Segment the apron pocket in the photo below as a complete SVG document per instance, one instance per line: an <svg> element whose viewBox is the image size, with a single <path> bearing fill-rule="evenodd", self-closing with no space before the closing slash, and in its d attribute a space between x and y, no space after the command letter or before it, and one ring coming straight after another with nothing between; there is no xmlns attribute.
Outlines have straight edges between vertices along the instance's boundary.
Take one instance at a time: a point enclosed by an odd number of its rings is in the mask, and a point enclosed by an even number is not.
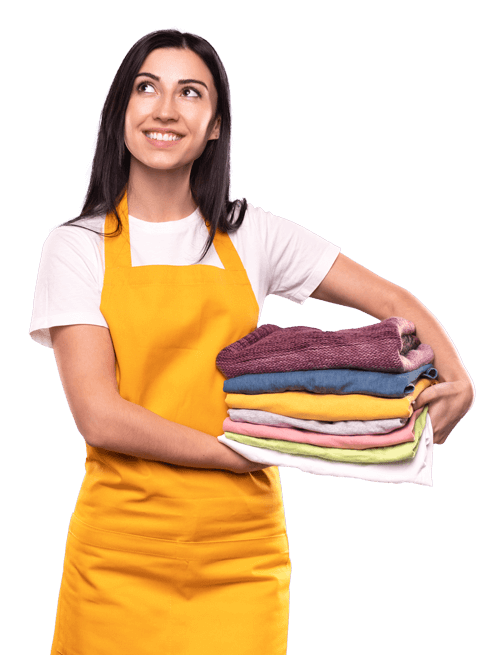
<svg viewBox="0 0 500 655"><path fill-rule="evenodd" d="M288 623L290 564L286 535L238 542L179 543L95 529L73 515L70 523L59 600L52 655L150 655L157 652L167 655L231 655L255 655L256 649L271 655L285 655Z"/></svg>

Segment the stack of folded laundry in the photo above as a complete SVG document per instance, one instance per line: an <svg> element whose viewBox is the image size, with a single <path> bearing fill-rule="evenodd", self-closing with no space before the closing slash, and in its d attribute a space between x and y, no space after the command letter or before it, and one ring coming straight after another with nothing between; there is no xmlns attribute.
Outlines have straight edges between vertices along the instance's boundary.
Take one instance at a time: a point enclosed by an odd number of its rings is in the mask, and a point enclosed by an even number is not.
<svg viewBox="0 0 500 655"><path fill-rule="evenodd" d="M376 324L360 328L328 332L309 327L280 328L273 325L264 325L222 350L217 357L216 365L226 378L224 385L229 413L223 424L224 434L219 440L252 461L264 464L296 467L308 472L386 482L412 482L432 486L432 430L426 407L413 413L412 403L423 390L436 382L438 372L432 365L434 354L431 347L418 341L413 323L402 318L392 317Z"/></svg>

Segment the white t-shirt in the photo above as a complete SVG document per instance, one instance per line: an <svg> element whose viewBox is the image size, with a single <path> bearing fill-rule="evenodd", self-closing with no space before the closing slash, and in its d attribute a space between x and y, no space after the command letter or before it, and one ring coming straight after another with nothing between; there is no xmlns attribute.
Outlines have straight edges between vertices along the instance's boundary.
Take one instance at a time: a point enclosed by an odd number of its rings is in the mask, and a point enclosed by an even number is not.
<svg viewBox="0 0 500 655"><path fill-rule="evenodd" d="M259 306L259 318L266 295L274 294L302 304L323 280L340 251L338 247L300 225L249 204L242 225L229 236L239 255L247 274ZM54 228L44 243L36 286L30 334L34 340L48 347L52 347L49 328L57 325L90 324L108 327L100 310L101 294L104 276L104 236L72 225ZM202 252L209 233L198 209L189 216L180 220L156 223L145 221L129 216L132 266L161 265L185 266L196 263ZM200 264L223 267L213 244ZM80 224L103 232L105 216L81 220Z"/></svg>

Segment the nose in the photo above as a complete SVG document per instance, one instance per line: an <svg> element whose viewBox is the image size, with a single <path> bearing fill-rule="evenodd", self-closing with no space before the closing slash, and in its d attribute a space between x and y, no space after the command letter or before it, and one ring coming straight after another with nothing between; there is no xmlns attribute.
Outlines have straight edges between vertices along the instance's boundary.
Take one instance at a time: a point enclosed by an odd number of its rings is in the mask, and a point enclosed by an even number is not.
<svg viewBox="0 0 500 655"><path fill-rule="evenodd" d="M169 120L178 120L179 116L178 107L176 106L175 99L172 94L164 94L159 97L157 102L154 108L154 115L153 117L165 122Z"/></svg>

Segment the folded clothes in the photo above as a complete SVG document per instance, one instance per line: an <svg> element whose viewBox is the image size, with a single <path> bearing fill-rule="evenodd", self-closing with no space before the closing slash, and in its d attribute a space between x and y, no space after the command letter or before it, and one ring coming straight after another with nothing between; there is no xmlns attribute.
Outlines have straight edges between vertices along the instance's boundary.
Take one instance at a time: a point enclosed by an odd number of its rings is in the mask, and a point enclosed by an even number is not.
<svg viewBox="0 0 500 655"><path fill-rule="evenodd" d="M375 395L380 397L401 398L415 390L415 382L421 377L436 379L438 374L437 370L430 364L425 364L417 369L400 374L344 369L311 370L242 375L224 381L223 390L227 393L244 393L248 394L273 393L304 390L314 393L357 394Z"/></svg>
<svg viewBox="0 0 500 655"><path fill-rule="evenodd" d="M283 466L297 468L305 472L321 475L356 478L374 482L399 483L404 482L432 486L433 429L428 413L425 417L425 427L420 424L415 426L415 438L419 437L417 452L414 458L405 461L380 464L360 464L331 461L315 457L307 457L299 455L294 455L248 445L229 439L224 435L219 436L218 440L251 461L269 466ZM418 434L422 427L423 431Z"/></svg>
<svg viewBox="0 0 500 655"><path fill-rule="evenodd" d="M362 464L374 464L401 461L413 458L416 453L421 432L420 429L411 441L384 447L375 447L364 449L354 449L330 447L323 447L306 443L300 443L292 441L258 438L231 432L224 432L227 438L249 445L273 450L290 454L311 457L316 457L332 461ZM413 429L416 421L412 418L411 425ZM422 422L422 431L425 424L425 415ZM418 414L423 413L420 408Z"/></svg>
<svg viewBox="0 0 500 655"><path fill-rule="evenodd" d="M333 394L315 394L307 392L290 392L267 394L226 394L226 404L231 408L258 409L296 418L333 421L366 420L410 417L413 412L411 404L424 389L436 383L436 380L419 379L412 394L398 399L381 398L360 394L337 395Z"/></svg>
<svg viewBox="0 0 500 655"><path fill-rule="evenodd" d="M224 431L258 438L293 442L331 448L348 449L367 449L394 445L414 441L413 425L418 412L415 412L405 426L397 430L383 434L366 434L344 435L327 434L291 428L233 421L229 418L225 419L222 426ZM267 447L264 443L261 447Z"/></svg>
<svg viewBox="0 0 500 655"><path fill-rule="evenodd" d="M295 418L255 409L234 408L227 410L232 421L268 425L279 427L290 427L327 434L342 435L385 434L401 428L408 422L408 417L404 418L368 420L332 421L320 421Z"/></svg>
<svg viewBox="0 0 500 655"><path fill-rule="evenodd" d="M425 364L433 362L434 354L430 345L421 344L416 336L414 323L402 318L392 317L375 324L363 327L332 332L304 326L282 328L269 324L263 325L219 352L215 363L227 379L242 375L304 370L341 368L400 373L416 369Z"/></svg>

